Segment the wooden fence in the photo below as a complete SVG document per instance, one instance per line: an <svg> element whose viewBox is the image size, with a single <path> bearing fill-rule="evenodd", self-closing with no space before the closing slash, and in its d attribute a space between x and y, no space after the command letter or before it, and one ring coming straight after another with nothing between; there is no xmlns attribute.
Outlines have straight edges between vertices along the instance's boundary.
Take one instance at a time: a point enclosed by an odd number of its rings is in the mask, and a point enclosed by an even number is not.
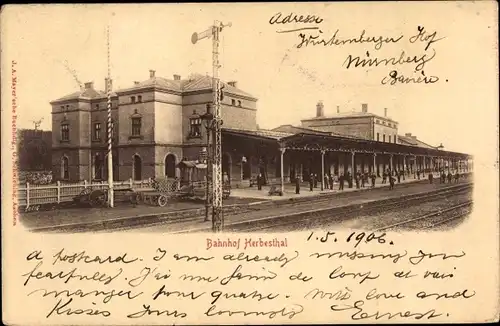
<svg viewBox="0 0 500 326"><path fill-rule="evenodd" d="M33 205L59 203L72 201L74 197L80 194L85 189L90 188L91 190L108 189L108 182L97 182L89 183L86 181L75 183L63 183L58 181L57 183L50 185L32 185L28 183L19 186L17 190L18 194L17 198L19 207L28 207ZM130 179L126 181L114 181L113 186L114 190L139 189L148 189L153 187L153 179L137 181ZM170 181L172 189L177 187L177 181L173 180Z"/></svg>

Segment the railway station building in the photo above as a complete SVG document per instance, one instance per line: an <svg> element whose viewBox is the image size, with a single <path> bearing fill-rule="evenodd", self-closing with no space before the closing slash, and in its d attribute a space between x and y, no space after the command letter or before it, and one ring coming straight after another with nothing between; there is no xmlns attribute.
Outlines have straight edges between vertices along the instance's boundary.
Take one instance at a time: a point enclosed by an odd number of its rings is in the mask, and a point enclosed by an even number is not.
<svg viewBox="0 0 500 326"><path fill-rule="evenodd" d="M414 172L418 169L427 171L445 168L466 170L471 168L472 158L466 154L447 151L428 145L408 133L403 136L398 134L398 123L388 117L386 108L384 116L379 116L369 112L367 104L361 104L361 111L341 112L338 108L337 115L325 117L323 103L317 103L315 117L302 120L301 126L284 125L271 130L259 129L257 123L257 98L240 89L236 81L222 82L224 95L221 107L223 123L222 139L223 145L222 169L228 176L233 187L248 187L259 172L268 183L279 185L299 179L306 182L311 173L322 175L362 171L373 172L380 176L385 169ZM203 115L213 99L211 76L193 75L184 79L177 75L170 78L158 77L152 69L147 80L134 82L129 88L116 90L112 94L112 120L113 170L115 180L141 180L159 176L173 178L180 176L179 163L183 161L196 161L206 147L207 133ZM89 82L79 91L52 101L52 166L54 177L58 180L74 181L89 180L105 180L107 176L107 90L95 90L93 83Z"/></svg>

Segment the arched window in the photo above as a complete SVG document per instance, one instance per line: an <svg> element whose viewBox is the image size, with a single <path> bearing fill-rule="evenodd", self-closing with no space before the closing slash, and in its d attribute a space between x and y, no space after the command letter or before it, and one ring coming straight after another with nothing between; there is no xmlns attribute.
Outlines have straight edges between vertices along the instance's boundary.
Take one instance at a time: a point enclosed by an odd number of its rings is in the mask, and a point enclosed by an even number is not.
<svg viewBox="0 0 500 326"><path fill-rule="evenodd" d="M168 154L165 159L165 176L168 178L175 178L176 174L176 159L175 155L171 154Z"/></svg>
<svg viewBox="0 0 500 326"><path fill-rule="evenodd" d="M64 155L61 159L61 179L65 180L69 180L69 159L65 156Z"/></svg>
<svg viewBox="0 0 500 326"><path fill-rule="evenodd" d="M136 180L142 180L142 162L141 158L137 155L134 155L133 158L133 179Z"/></svg>

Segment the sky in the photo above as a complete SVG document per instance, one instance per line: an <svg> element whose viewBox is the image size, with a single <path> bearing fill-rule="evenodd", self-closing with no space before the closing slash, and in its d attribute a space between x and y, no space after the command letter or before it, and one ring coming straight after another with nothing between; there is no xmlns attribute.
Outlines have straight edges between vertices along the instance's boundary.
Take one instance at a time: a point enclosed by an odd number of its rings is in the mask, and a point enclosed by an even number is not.
<svg viewBox="0 0 500 326"><path fill-rule="evenodd" d="M2 42L2 70L9 69L11 60L16 60L18 111L17 128L33 128L33 120L43 119L41 129L51 130L50 101L78 90L78 82L93 81L97 88L103 89L107 70L106 27L110 27L111 72L114 89L132 86L134 81L148 80L150 68L156 70L156 75L169 78L175 73L185 77L192 73L210 74L212 69L211 42L208 38L192 45L191 34L206 30L216 19L233 25L222 30L220 43L221 77L224 81L237 80L240 88L258 98L258 123L261 128L273 128L282 124L300 125L300 120L314 116L317 102L323 100L326 115L334 114L338 105L341 111L360 111L362 103L368 103L368 111L381 115L387 107L389 117L399 122L399 134L410 132L428 144L435 145L442 143L446 149L473 154L479 143L497 148L498 113L497 16L494 3L350 3L254 4L40 5L4 7L2 21ZM299 46L299 34L320 35L327 40L337 31L338 39L358 38L365 29L365 36L401 38L398 42L385 43L377 50L373 42L327 46ZM399 58L403 50L408 57L433 57L420 71L415 63L392 66L346 68L347 56L366 58ZM381 84L382 79L393 70L405 76L436 76L440 79L435 83ZM298 23L270 24L270 19L278 13L284 18L289 14L314 15L319 23ZM426 31L421 40L411 43L410 37L418 34L418 25ZM277 33L304 27L319 28L287 33ZM426 50L429 40L435 40Z"/></svg>

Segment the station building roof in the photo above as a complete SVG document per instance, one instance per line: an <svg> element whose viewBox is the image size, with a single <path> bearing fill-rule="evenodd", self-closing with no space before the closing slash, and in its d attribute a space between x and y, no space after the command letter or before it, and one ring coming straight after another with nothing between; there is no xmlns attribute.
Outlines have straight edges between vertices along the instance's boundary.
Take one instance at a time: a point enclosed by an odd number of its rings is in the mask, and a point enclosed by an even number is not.
<svg viewBox="0 0 500 326"><path fill-rule="evenodd" d="M213 88L212 84L213 80L210 75L193 74L185 79L181 79L180 76L175 75L173 79L157 76L153 72L148 79L140 82L136 82L133 86L115 90L111 95L114 97L121 93L126 93L151 89L169 91L181 95L186 95L190 93L209 91ZM107 97L107 92L94 89L92 81L79 91L66 95L51 102L56 102L72 100L85 99L90 100L100 98ZM221 81L221 85L224 93L238 96L256 101L258 100L252 95L234 86L227 82Z"/></svg>
<svg viewBox="0 0 500 326"><path fill-rule="evenodd" d="M82 88L81 90L67 95L57 99L51 102L52 103L65 101L82 99L83 100L89 100L106 98L107 97L107 93L103 91L99 90L96 90L92 88ZM113 97L117 96L116 92L112 92L111 95Z"/></svg>
<svg viewBox="0 0 500 326"><path fill-rule="evenodd" d="M307 127L303 127L295 126L289 124L287 125L282 125L272 129L274 131L281 131L288 132L292 134L303 133L322 134L348 138L354 138L358 139L359 137L332 132L319 130L317 129Z"/></svg>
<svg viewBox="0 0 500 326"><path fill-rule="evenodd" d="M397 123L396 121L386 116L383 116L379 115L369 112L359 112L356 111L352 112L343 112L337 113L333 115L323 116L317 116L309 118L303 119L300 121L305 121L326 120L338 119L349 118L369 117L373 117Z"/></svg>
<svg viewBox="0 0 500 326"><path fill-rule="evenodd" d="M411 134L410 134L403 135L398 135L398 139L399 143L404 145L411 146L415 146L435 149L436 147L430 145L416 138L416 136L412 136Z"/></svg>

